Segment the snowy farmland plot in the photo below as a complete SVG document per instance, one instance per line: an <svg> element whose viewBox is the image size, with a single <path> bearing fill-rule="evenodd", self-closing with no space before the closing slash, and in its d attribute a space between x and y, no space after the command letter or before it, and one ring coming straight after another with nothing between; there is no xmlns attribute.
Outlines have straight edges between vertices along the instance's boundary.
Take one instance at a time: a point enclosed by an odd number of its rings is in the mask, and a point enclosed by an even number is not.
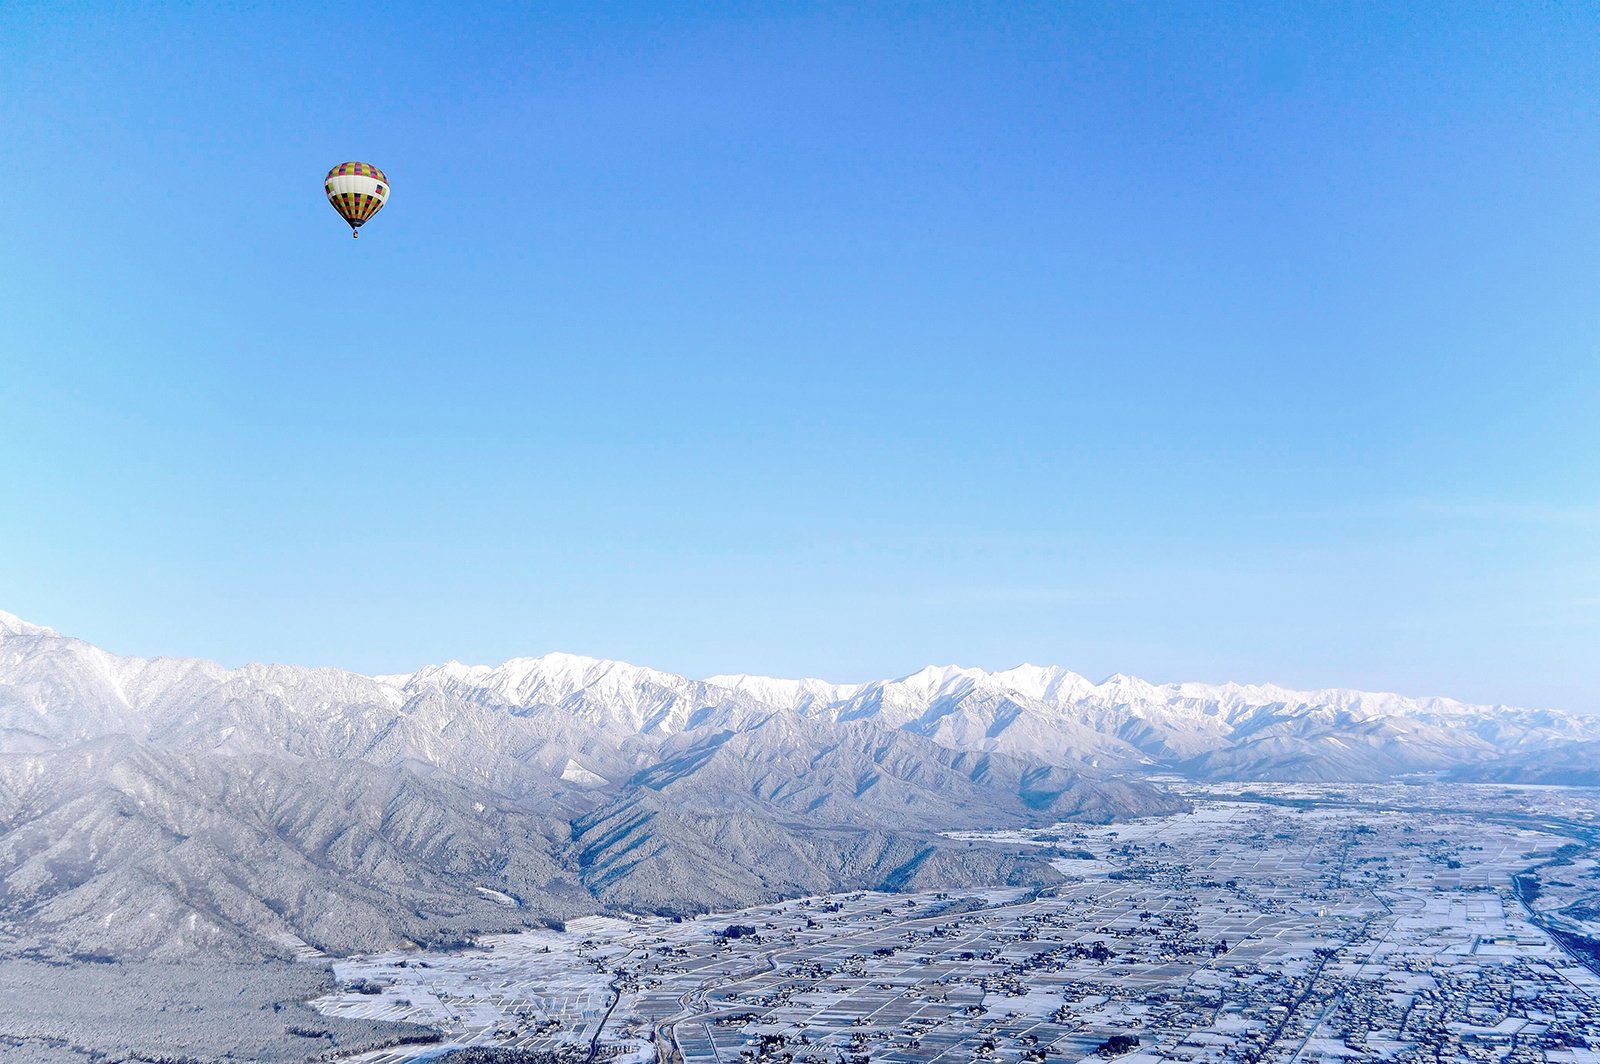
<svg viewBox="0 0 1600 1064"><path fill-rule="evenodd" d="M620 1059L725 1062L756 1059L909 1061L1176 1060L1592 1060L1600 1043L1600 985L1584 947L1600 898L1593 853L1594 791L1477 786L1309 786L1185 786L1194 812L1103 827L1066 826L996 835L956 834L1043 847L1066 878L1057 888L893 894L865 892L809 898L684 920L588 918L548 931L493 937L462 953L390 953L340 962L334 970L347 988L313 1003L330 1016L429 1024L445 1034L441 1046L390 1048L355 1058L366 1064L406 1064L467 1046L561 1049Z"/></svg>
<svg viewBox="0 0 1600 1064"><path fill-rule="evenodd" d="M233 1059L261 1064L296 1064L326 1054L353 1054L372 1046L436 1041L436 1036L424 1027L380 1021L347 1020L320 1014L303 1003L332 986L326 970L311 964L208 959L171 963L153 961L66 963L59 960L12 957L0 961L0 1000L5 1007L0 1026L0 1061L4 1064L83 1064L87 1061L181 1061Z"/></svg>

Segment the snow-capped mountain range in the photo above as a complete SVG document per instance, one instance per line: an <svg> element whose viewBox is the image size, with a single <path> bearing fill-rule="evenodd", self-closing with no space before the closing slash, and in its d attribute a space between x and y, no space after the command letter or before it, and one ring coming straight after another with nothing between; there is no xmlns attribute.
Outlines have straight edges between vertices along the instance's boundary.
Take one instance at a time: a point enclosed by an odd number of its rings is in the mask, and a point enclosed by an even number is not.
<svg viewBox="0 0 1600 1064"><path fill-rule="evenodd" d="M318 756L368 756L372 744L397 744L394 752L429 760L467 720L429 707L472 706L492 713L473 719L485 753L497 752L519 721L539 720L541 732L572 730L573 747L559 745L533 760L568 778L615 780L649 760L640 753L674 736L711 727L736 729L774 716L835 724L862 722L923 737L951 750L1002 753L1056 765L1113 770L1173 770L1211 777L1377 779L1403 772L1452 768L1600 737L1600 721L1579 715L1342 689L1296 691L1273 685L1180 683L1158 685L1118 673L1098 683L1062 667L1025 665L1001 671L933 665L901 678L853 684L747 675L720 675L698 680L631 664L564 653L513 659L497 666L442 663L400 675L370 676L335 669L256 664L232 670L198 659L121 657L0 612L0 751L39 750L114 732L224 749L241 728Z"/></svg>
<svg viewBox="0 0 1600 1064"><path fill-rule="evenodd" d="M1165 814L1186 804L1144 777L1162 772L1231 779L1380 779L1407 773L1587 782L1600 731L1589 717L1340 690L1304 692L1254 685L1152 684L1119 674L1097 684L1063 668L1026 665L1000 672L933 666L902 678L853 685L730 674L700 680L615 661L559 653L483 667L450 663L386 677L283 665L222 666L197 659L125 657L0 613L0 949L181 957L222 947L260 956L306 943L334 952L436 941L606 909L687 912L834 889L953 888L1001 883L1049 883L1058 873L1034 854L975 850L940 837L946 829Z"/></svg>

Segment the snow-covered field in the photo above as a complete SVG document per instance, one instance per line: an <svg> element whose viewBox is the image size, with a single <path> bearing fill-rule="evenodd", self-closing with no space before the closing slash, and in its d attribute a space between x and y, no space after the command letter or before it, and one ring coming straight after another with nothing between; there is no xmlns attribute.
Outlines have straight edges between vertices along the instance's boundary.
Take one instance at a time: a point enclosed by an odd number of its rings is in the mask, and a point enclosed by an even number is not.
<svg viewBox="0 0 1600 1064"><path fill-rule="evenodd" d="M688 920L591 918L551 931L492 938L466 952L390 954L339 963L336 972L353 989L315 1002L325 1013L434 1023L448 1036L441 1047L374 1052L362 1064L417 1062L459 1045L593 1045L626 1059L739 1060L741 1052L793 1053L796 1060L1029 1060L1090 1058L1111 1039L1139 1039L1124 1060L1345 1059L1503 1059L1514 1050L1548 1060L1596 1060L1586 1043L1600 1044L1600 981L1531 921L1511 890L1512 876L1570 851L1576 825L1594 822L1593 792L1464 787L1276 787L1193 789L1194 813L1089 829L1072 826L992 837L1053 847L1067 883L1042 893L1018 890L809 898ZM1594 862L1583 856L1543 871L1594 887Z"/></svg>

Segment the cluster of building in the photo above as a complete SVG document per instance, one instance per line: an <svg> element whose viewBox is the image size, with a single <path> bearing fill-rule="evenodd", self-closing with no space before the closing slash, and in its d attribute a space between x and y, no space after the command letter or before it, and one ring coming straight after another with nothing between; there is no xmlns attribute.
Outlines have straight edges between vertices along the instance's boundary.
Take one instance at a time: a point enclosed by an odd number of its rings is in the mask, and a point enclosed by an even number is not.
<svg viewBox="0 0 1600 1064"><path fill-rule="evenodd" d="M455 1043L543 1049L585 1044L604 1057L722 1064L749 1061L1184 1061L1395 1060L1570 1061L1600 1059L1600 979L1546 929L1565 907L1530 910L1514 888L1514 876L1561 876L1551 894L1575 907L1600 890L1583 840L1563 832L1561 816L1536 824L1513 818L1494 790L1451 788L1437 803L1385 800L1384 790L1256 789L1251 794L1197 790L1195 813L1120 825L984 836L983 843L1048 847L1066 880L1048 890L906 895L858 894L793 901L692 920L592 918L555 931L499 938L466 953L432 956L426 969L392 955L344 964L340 975L384 988L324 1001L326 1011L437 1023ZM409 1058L398 1049L364 1064L399 1064Z"/></svg>

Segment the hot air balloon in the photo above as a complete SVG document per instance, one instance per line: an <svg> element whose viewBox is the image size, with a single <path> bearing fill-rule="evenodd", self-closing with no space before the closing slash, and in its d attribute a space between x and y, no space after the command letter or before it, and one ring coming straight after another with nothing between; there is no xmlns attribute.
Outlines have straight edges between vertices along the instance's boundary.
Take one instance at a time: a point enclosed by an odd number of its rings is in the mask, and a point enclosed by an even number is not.
<svg viewBox="0 0 1600 1064"><path fill-rule="evenodd" d="M389 195L389 182L384 173L370 164L352 161L339 164L330 170L325 179L325 191L329 201L351 227L353 237L359 237L359 227L372 218L385 204Z"/></svg>

